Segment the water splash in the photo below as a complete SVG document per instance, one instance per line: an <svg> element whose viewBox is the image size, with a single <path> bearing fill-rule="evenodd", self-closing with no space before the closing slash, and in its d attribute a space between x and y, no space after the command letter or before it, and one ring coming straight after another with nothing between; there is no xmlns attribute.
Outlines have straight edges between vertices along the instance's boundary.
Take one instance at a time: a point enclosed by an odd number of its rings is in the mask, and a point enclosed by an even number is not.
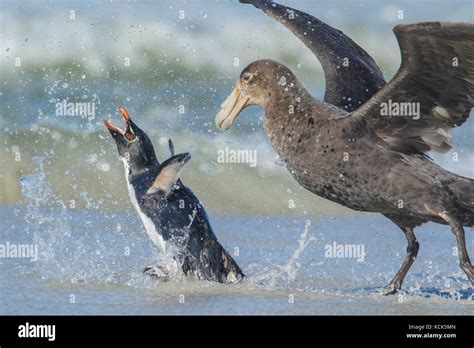
<svg viewBox="0 0 474 348"><path fill-rule="evenodd" d="M301 267L301 265L298 261L300 256L310 243L311 243L317 240L314 236L309 234L309 228L311 224L311 220L306 220L304 230L297 242L299 244L289 259L283 266L277 264L276 267L277 268L263 274L258 274L252 277L252 282L263 283L268 290L275 290L278 284L284 283L284 281L291 282L295 280L298 271Z"/></svg>
<svg viewBox="0 0 474 348"><path fill-rule="evenodd" d="M34 161L38 169L33 173L22 177L20 181L21 185L21 191L26 207L25 221L27 222L27 233L33 235L33 241L38 247L38 260L35 264L35 268L43 279L54 279L74 283L78 283L103 279L109 282L115 273L108 267L107 256L114 253L100 243L95 243L96 249L92 251L85 247L85 240L89 237L87 227L77 236L71 228L69 212L65 204L54 192L45 172L45 166L51 163L50 158L44 157L34 157Z"/></svg>
<svg viewBox="0 0 474 348"><path fill-rule="evenodd" d="M146 265L161 265L168 268L173 279L181 279L180 272L173 258L173 251L158 253L146 238L130 238L130 230L124 230L121 224L116 222L117 216L100 211L99 220L96 216L99 206L91 201L87 200L88 208L95 212L91 214L86 210L79 212L70 210L66 205L54 192L47 174L47 166L51 164L51 159L47 157L36 157L32 159L37 167L36 171L20 178L21 191L26 208L25 220L27 224L27 233L32 235L34 244L38 246L38 259L33 266L43 279L51 279L69 283L92 283L123 284L136 287L150 287L156 285L157 281L143 275L142 271ZM141 224L137 220L138 224L130 223L141 228ZM80 197L87 198L87 194L83 193ZM114 227L110 227L110 221L114 222Z"/></svg>

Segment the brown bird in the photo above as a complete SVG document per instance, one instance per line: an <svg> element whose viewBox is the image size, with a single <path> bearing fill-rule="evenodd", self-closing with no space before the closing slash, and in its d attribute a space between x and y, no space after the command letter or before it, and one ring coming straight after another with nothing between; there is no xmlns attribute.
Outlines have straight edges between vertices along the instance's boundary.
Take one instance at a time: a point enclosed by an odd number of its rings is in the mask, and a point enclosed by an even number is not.
<svg viewBox="0 0 474 348"><path fill-rule="evenodd" d="M474 104L474 25L469 23L452 23L432 22L395 26L394 31L402 53L402 64L394 78L384 86L383 78L379 87L373 81L368 84L379 92L364 99L359 85L351 84L353 80L362 80L367 76L337 75L326 74L326 85L333 89L330 100L320 101L313 98L286 66L271 60L260 60L252 63L243 70L232 93L224 102L216 118L216 126L222 130L228 129L242 110L249 105L259 105L264 108L264 127L272 145L294 178L305 188L318 195L358 211L381 213L400 227L408 241L407 255L400 269L388 286L386 294L394 294L401 286L404 278L418 253L419 245L414 234L414 228L428 221L449 225L457 240L460 266L474 285L474 269L468 256L463 226L474 226L474 180L450 172L433 163L425 153L430 150L445 152L451 148L450 129L465 123ZM364 104L349 113L340 102L351 95L340 95L345 80L347 84L346 92L353 91ZM369 59L354 49L352 57L362 57L361 67ZM377 75L375 62L368 70ZM346 51L351 49L347 42L341 43ZM334 57L324 61L327 66ZM261 5L269 1L255 1ZM334 50L329 45L324 50Z"/></svg>

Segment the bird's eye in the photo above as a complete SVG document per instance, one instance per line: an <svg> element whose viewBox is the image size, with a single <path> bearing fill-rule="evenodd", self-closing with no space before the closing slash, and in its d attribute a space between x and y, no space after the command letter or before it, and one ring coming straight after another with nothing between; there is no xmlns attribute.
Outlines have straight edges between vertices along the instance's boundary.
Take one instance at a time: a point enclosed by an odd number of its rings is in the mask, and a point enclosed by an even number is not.
<svg viewBox="0 0 474 348"><path fill-rule="evenodd" d="M243 75L242 79L245 81L249 81L251 78L252 77L251 74L246 73L246 74Z"/></svg>

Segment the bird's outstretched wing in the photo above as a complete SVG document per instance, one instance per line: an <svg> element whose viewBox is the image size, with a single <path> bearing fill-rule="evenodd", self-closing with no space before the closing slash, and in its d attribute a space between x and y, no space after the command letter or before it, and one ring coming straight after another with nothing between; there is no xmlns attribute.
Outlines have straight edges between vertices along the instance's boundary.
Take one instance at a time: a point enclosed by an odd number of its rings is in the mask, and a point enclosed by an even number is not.
<svg viewBox="0 0 474 348"><path fill-rule="evenodd" d="M394 29L401 51L402 61L401 66L394 78L368 101L349 116L355 120L363 118L367 121L370 128L392 148L405 153L420 153L432 150L446 153L451 147L450 129L460 125L466 121L474 104L474 23L427 22L408 25L398 25Z"/></svg>
<svg viewBox="0 0 474 348"><path fill-rule="evenodd" d="M240 0L241 3L252 4L282 24L295 34L315 55L319 60L324 71L326 87L324 101L351 113L376 93L385 83L383 75L379 68L370 55L341 31L334 28L307 13L278 4L270 0Z"/></svg>

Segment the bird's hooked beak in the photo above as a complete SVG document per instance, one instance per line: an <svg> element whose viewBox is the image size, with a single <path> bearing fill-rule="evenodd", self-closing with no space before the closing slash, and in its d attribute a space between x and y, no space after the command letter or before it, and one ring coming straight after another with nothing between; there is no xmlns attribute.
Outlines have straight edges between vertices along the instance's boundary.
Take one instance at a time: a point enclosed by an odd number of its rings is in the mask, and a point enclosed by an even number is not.
<svg viewBox="0 0 474 348"><path fill-rule="evenodd" d="M224 131L228 129L233 123L235 119L244 108L249 105L250 96L246 95L245 91L241 87L238 82L233 91L221 105L221 109L217 115L215 121L216 125L219 130Z"/></svg>

